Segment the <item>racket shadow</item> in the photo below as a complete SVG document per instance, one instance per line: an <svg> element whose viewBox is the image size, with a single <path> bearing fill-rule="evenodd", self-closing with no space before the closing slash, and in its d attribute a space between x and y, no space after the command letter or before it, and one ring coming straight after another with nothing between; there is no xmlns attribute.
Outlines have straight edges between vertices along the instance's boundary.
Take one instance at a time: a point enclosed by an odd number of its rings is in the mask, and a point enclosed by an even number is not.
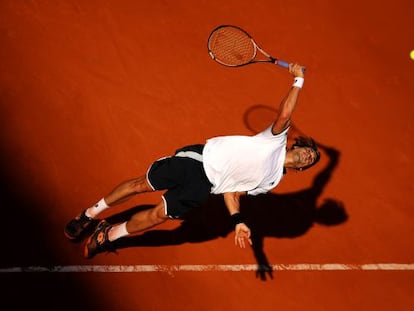
<svg viewBox="0 0 414 311"><path fill-rule="evenodd" d="M268 106L264 105L255 105L246 110L243 116L243 120L244 124L249 131L253 134L257 134L261 132L270 126L277 118L279 111L273 107ZM288 134L288 140L292 141L294 137L301 136L308 136L295 125L296 124L291 123L290 128Z"/></svg>
<svg viewBox="0 0 414 311"><path fill-rule="evenodd" d="M269 237L276 238L295 238L303 235L316 224L328 226L343 224L348 218L344 205L341 201L330 198L325 198L322 204L317 204L324 188L328 183L334 170L338 165L340 153L336 149L318 144L329 160L322 170L315 176L309 188L286 194L278 194L270 193L257 196L242 196L241 209L247 224L251 228L253 244L251 248L253 252L258 265L256 276L262 280L273 279L273 272L269 261L264 249L264 239ZM233 232L233 227L227 210L224 204L222 196L211 195L205 205L193 211L184 218L178 227L170 230L150 230L139 235L120 239L115 242L115 248L119 249L131 247L154 247L180 245L187 243L200 243L226 237ZM121 214L116 215L107 219L111 223L125 221L135 212L152 207L152 205L144 205L135 207Z"/></svg>

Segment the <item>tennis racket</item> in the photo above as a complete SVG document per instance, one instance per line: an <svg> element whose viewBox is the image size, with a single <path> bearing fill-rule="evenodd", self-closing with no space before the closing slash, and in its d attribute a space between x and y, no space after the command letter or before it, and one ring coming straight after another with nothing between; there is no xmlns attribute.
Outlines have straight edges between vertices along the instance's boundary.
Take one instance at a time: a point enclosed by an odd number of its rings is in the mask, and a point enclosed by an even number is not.
<svg viewBox="0 0 414 311"><path fill-rule="evenodd" d="M254 63L272 63L284 68L289 68L289 63L273 57L263 50L254 40L251 35L239 27L231 25L220 25L211 32L208 39L208 51L211 58L220 64L231 67L238 67ZM305 72L305 68L303 68L303 72Z"/></svg>

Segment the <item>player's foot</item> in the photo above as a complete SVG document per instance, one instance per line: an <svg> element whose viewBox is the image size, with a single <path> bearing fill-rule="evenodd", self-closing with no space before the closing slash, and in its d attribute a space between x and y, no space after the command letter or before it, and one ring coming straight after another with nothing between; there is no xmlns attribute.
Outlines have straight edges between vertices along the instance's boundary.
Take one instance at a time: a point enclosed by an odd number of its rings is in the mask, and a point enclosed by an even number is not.
<svg viewBox="0 0 414 311"><path fill-rule="evenodd" d="M65 227L64 232L67 238L73 240L79 239L84 232L89 228L90 228L92 224L96 224L98 221L87 216L86 217L85 210L83 212L68 222L66 226Z"/></svg>
<svg viewBox="0 0 414 311"><path fill-rule="evenodd" d="M102 220L98 225L95 231L88 239L85 245L84 250L84 257L89 259L99 253L107 251L114 251L114 247L108 238L108 233L112 226L106 220Z"/></svg>

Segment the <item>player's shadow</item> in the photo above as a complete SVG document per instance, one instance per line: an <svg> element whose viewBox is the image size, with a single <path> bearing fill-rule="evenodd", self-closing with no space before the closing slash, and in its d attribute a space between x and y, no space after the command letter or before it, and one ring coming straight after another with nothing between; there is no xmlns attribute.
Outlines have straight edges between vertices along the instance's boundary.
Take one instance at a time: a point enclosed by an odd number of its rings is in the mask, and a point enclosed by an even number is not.
<svg viewBox="0 0 414 311"><path fill-rule="evenodd" d="M265 253L263 241L265 237L292 238L303 235L316 223L326 225L336 225L345 222L348 216L342 203L334 199L325 199L321 205L316 204L322 192L329 181L333 172L339 161L339 152L335 149L319 144L322 151L328 158L328 162L315 177L310 188L287 194L276 194L270 193L257 196L243 196L241 203L241 210L248 226L252 229L253 251L258 265L257 276L264 280L268 277L273 279L271 265ZM120 239L115 242L116 249L129 247L179 245L186 243L198 243L215 239L226 236L234 230L227 210L224 204L222 196L216 196L212 195L204 206L187 215L178 227L170 230L151 230L139 235ZM152 205L139 206L109 218L108 222L115 223L124 221L137 211L153 207Z"/></svg>
<svg viewBox="0 0 414 311"><path fill-rule="evenodd" d="M328 198L323 199L321 204L317 205L324 188L328 183L334 170L338 163L340 154L336 149L319 144L319 148L323 150L329 161L325 166L314 178L310 187L306 189L286 194L273 194L254 197L248 196L242 199L241 204L246 207L243 212L252 231L253 251L258 264L257 276L264 280L267 276L273 279L271 266L264 251L263 241L265 237L292 238L300 236L304 234L315 224L327 226L338 225L345 222L348 218L343 202L336 199Z"/></svg>

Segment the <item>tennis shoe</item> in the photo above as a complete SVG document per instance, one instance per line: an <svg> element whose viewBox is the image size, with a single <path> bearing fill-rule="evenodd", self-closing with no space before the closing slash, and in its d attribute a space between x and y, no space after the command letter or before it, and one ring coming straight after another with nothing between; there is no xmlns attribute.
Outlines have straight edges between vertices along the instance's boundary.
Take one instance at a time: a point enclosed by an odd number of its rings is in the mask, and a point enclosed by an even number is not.
<svg viewBox="0 0 414 311"><path fill-rule="evenodd" d="M87 216L86 217L85 211L87 210L84 210L84 211L74 218L67 223L64 230L65 235L68 239L72 240L76 240L80 238L83 234L88 229L94 224L95 224L95 226L98 221L94 219Z"/></svg>
<svg viewBox="0 0 414 311"><path fill-rule="evenodd" d="M84 257L88 259L92 258L97 254L103 252L115 251L113 244L109 241L108 237L108 233L113 226L103 219L98 225L95 231L88 239L85 245L84 250Z"/></svg>

